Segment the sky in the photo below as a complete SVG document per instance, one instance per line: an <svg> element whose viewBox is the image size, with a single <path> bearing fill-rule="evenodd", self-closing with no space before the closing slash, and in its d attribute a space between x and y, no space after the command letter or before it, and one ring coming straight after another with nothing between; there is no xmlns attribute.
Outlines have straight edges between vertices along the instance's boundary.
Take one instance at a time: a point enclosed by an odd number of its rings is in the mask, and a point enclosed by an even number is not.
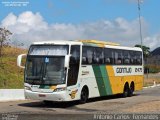
<svg viewBox="0 0 160 120"><path fill-rule="evenodd" d="M94 39L106 41L115 42L120 44L124 46L133 46L141 43L140 38L139 21L138 14L138 7L137 0L0 0L0 27L4 27L10 30L13 34L11 37L12 44L17 45L24 43L24 46L28 47L32 42L36 41L61 40ZM152 50L160 46L160 18L159 11L160 0L141 0L140 8L142 28L143 44L151 48Z"/></svg>

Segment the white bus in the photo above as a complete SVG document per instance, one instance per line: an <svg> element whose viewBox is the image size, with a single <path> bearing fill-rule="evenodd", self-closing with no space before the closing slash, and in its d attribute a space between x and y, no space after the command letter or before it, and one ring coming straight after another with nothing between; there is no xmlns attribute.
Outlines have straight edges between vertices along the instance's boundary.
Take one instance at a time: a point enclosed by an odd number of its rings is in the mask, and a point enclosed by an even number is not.
<svg viewBox="0 0 160 120"><path fill-rule="evenodd" d="M137 90L141 90L143 86L143 54L141 48L133 47L124 47L114 43L105 42L93 40L83 40L79 41L57 41L41 42L37 42L33 43L30 47L27 55L23 54L18 56L17 63L19 67L25 68L24 77L24 83L25 95L26 99L31 99L47 101L67 101L80 100L81 103L85 103L88 98L92 98L97 97L118 94L123 94L123 97L132 96L133 92ZM23 56L27 56L26 61L25 67L21 65L21 61Z"/></svg>

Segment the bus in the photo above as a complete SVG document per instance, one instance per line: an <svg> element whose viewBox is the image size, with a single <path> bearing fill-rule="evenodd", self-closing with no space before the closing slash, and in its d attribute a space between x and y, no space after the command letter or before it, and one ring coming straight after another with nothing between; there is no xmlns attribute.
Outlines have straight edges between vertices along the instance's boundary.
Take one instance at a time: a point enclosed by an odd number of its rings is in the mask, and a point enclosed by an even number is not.
<svg viewBox="0 0 160 120"><path fill-rule="evenodd" d="M28 54L22 54L18 56L17 61L17 65L22 68L24 68L24 86L25 98L28 99L41 100L46 102L55 101L71 101L78 100L82 103L86 103L86 101L90 98L105 96L110 95L121 94L125 97L133 96L133 91L142 90L143 86L143 53L141 48L135 47L125 47L115 43L102 41L92 40L78 40L76 41L55 41L35 42L31 45L29 49ZM26 57L26 61L25 66L22 66L22 60L25 55Z"/></svg>

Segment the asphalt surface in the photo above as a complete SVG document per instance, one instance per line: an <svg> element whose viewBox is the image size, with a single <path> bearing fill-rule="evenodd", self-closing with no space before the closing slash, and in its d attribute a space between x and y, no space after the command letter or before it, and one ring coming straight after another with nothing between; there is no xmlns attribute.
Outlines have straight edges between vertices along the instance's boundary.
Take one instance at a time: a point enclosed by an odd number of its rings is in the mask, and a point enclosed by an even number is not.
<svg viewBox="0 0 160 120"><path fill-rule="evenodd" d="M121 95L107 96L108 97L96 98L91 99L85 104L81 104L80 105L78 101L73 102L53 103L49 105L45 105L42 101L36 101L30 100L20 101L4 102L0 102L0 115L1 113L0 119L5 120L51 120L49 119L56 120L75 120L73 119L79 120L88 119L88 120L92 119L113 119L113 115L119 115L127 114L131 115L136 114L160 114L160 87L156 87L154 88L147 88L141 91L135 93L133 97L122 98ZM156 118L160 119L160 115L158 116L153 116ZM100 118L99 117L99 115L106 115L104 116L100 116ZM124 117L126 116L121 116Z"/></svg>

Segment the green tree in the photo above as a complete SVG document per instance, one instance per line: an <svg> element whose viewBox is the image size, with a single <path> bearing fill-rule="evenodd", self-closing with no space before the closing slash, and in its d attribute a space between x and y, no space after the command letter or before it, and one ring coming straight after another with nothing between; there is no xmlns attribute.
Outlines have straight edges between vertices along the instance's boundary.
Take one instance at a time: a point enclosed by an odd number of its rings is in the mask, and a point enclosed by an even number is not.
<svg viewBox="0 0 160 120"><path fill-rule="evenodd" d="M142 48L143 52L143 55L146 59L150 54L150 48L146 46L142 46L138 44L136 45L135 46L135 47L139 47Z"/></svg>

